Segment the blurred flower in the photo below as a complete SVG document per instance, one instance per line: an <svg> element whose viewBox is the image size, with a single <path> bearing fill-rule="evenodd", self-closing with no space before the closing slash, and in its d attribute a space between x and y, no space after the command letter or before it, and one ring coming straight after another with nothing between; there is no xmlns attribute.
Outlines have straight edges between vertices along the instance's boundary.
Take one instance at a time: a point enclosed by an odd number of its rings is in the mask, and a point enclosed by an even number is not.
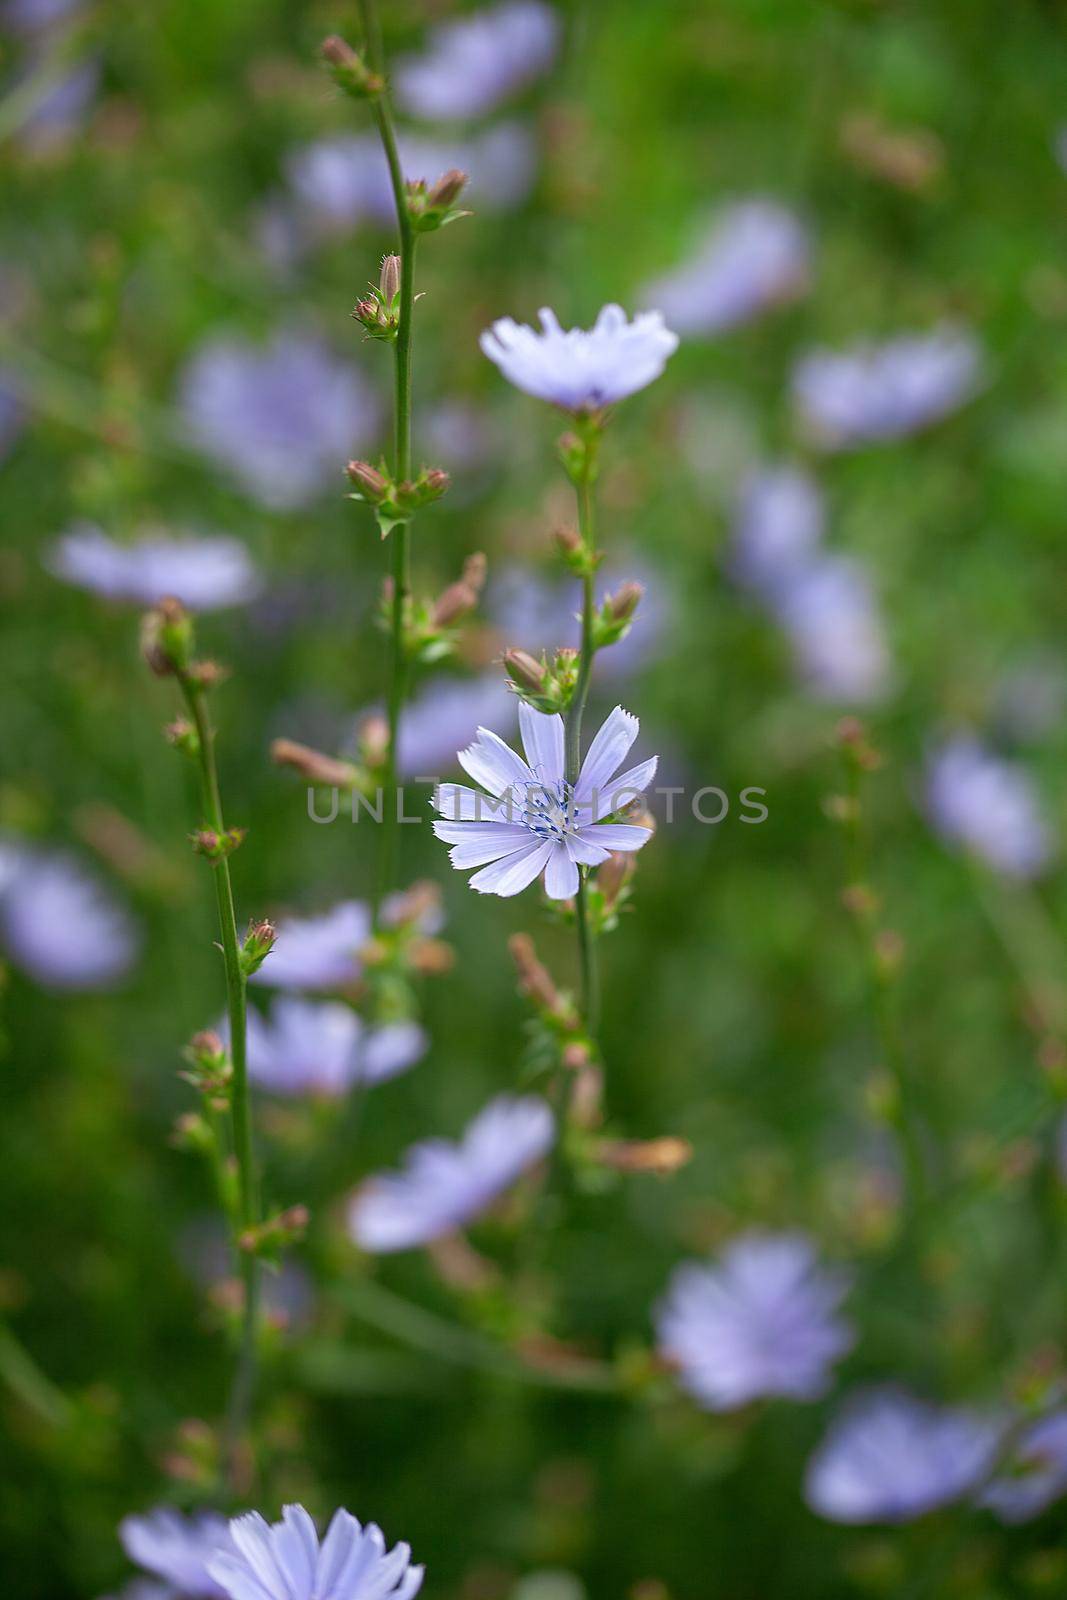
<svg viewBox="0 0 1067 1600"><path fill-rule="evenodd" d="M60 78L43 80L41 90L23 112L18 128L18 141L31 151L40 152L63 143L80 129L99 88L101 73L100 63L96 58L80 62ZM41 65L39 61L29 63L18 89L25 89L31 84Z"/></svg>
<svg viewBox="0 0 1067 1600"><path fill-rule="evenodd" d="M948 840L964 846L994 869L1022 879L1037 875L1049 862L1053 849L1052 836L1029 778L1022 768L991 753L972 737L956 736L939 747L927 761L926 804L934 826Z"/></svg>
<svg viewBox="0 0 1067 1600"><path fill-rule="evenodd" d="M340 493L343 466L357 444L369 442L377 426L378 406L367 385L349 362L340 362L318 338L283 329L263 348L239 338L213 337L204 342L186 366L181 382L181 406L191 440L209 457L233 473L248 494L265 507L285 511L303 507L331 489Z"/></svg>
<svg viewBox="0 0 1067 1600"><path fill-rule="evenodd" d="M407 1071L426 1051L429 1040L423 1029L411 1022L388 1023L369 1029L351 1007L341 1002L316 1002L285 995L275 998L267 1019L250 1006L248 1013L248 1068L250 1077L263 1088L279 1095L341 1097L356 1084L374 1085ZM218 1031L228 1037L224 1024Z"/></svg>
<svg viewBox="0 0 1067 1600"><path fill-rule="evenodd" d="M1038 1515L1067 1492L1067 1411L1059 1410L1037 1420L1020 1435L1006 1467L981 1493L978 1503L996 1514L1001 1521L1011 1524L1021 1523Z"/></svg>
<svg viewBox="0 0 1067 1600"><path fill-rule="evenodd" d="M177 1253L182 1264L199 1286L226 1303L228 1291L241 1292L230 1235L220 1215L214 1213L196 1218L182 1229L177 1242ZM301 1261L288 1252L275 1269L261 1275L260 1296L263 1312L274 1327L293 1332L303 1330L311 1321L315 1308L316 1292L312 1277Z"/></svg>
<svg viewBox="0 0 1067 1600"><path fill-rule="evenodd" d="M667 1297L655 1312L661 1354L680 1368L682 1386L702 1404L713 1411L731 1410L760 1397L783 1396L799 1400L817 1399L827 1388L831 1366L855 1341L850 1326L836 1314L849 1286L845 1275L818 1267L814 1244L803 1235L749 1233L731 1243L717 1266L682 1265L673 1276Z"/></svg>
<svg viewBox="0 0 1067 1600"><path fill-rule="evenodd" d="M85 0L6 0L2 10L2 20L8 27L21 32L31 32L52 27L73 17L76 13L84 8Z"/></svg>
<svg viewBox="0 0 1067 1600"><path fill-rule="evenodd" d="M344 987L357 979L362 971L358 953L371 935L370 909L362 902L345 900L323 914L310 918L283 917L276 922L277 938L264 964L250 978L250 982L283 988L319 990Z"/></svg>
<svg viewBox="0 0 1067 1600"><path fill-rule="evenodd" d="M558 18L550 7L537 0L505 0L502 4L438 26L430 34L429 48L423 55L400 58L393 73L397 101L405 111L428 120L460 120L485 115L548 70L556 54L559 30Z"/></svg>
<svg viewBox="0 0 1067 1600"><path fill-rule="evenodd" d="M488 601L489 615L509 644L523 648L537 657L543 651L552 654L559 646L580 646L580 629L576 613L576 589L573 581L554 581L523 565L513 564L494 570ZM659 651L674 622L674 600L661 571L627 553L610 559L597 570L600 583L597 605L626 579L638 582L644 591L629 633L597 656L597 671L602 679L623 680L640 671Z"/></svg>
<svg viewBox="0 0 1067 1600"><path fill-rule="evenodd" d="M472 678L437 677L427 684L406 707L401 724L398 748L398 769L402 778L431 777L455 768L457 750L473 738L479 725L485 723L514 726L518 704L500 672L494 671ZM370 713L362 713L360 723Z"/></svg>
<svg viewBox="0 0 1067 1600"><path fill-rule="evenodd" d="M461 400L446 400L427 410L420 426L420 437L429 459L440 461L455 478L457 474L474 474L490 462L498 442L492 417L469 402Z"/></svg>
<svg viewBox="0 0 1067 1600"><path fill-rule="evenodd" d="M642 302L659 307L674 329L683 337L716 333L751 320L769 308L793 300L805 292L809 286L811 246L806 229L794 212L774 201L756 198L729 205L714 219L690 260L677 270L652 282L643 293Z"/></svg>
<svg viewBox="0 0 1067 1600"><path fill-rule="evenodd" d="M8 455L25 425L25 408L17 376L11 370L0 367L0 462Z"/></svg>
<svg viewBox="0 0 1067 1600"><path fill-rule="evenodd" d="M237 604L255 597L262 584L245 546L233 538L217 537L198 539L151 536L125 546L109 538L100 528L88 523L77 523L57 541L48 554L45 565L58 577L108 598L152 605L168 595L176 598L190 610L205 611Z"/></svg>
<svg viewBox="0 0 1067 1600"><path fill-rule="evenodd" d="M867 571L855 559L825 556L800 569L792 582L771 597L771 606L789 638L798 667L810 690L819 698L833 702L868 703L882 699L891 686L892 666L883 626Z"/></svg>
<svg viewBox="0 0 1067 1600"><path fill-rule="evenodd" d="M734 519L732 542L728 560L729 571L739 583L766 596L773 596L787 587L819 551L825 524L825 506L821 490L813 478L801 469L786 465L763 467L749 474L743 484Z"/></svg>
<svg viewBox="0 0 1067 1600"><path fill-rule="evenodd" d="M204 1511L187 1515L169 1507L160 1507L147 1514L128 1516L119 1524L119 1538L127 1555L137 1566L164 1580L167 1588L162 1592L176 1600L217 1600L227 1592L208 1575L208 1559L231 1546L227 1519L214 1511Z"/></svg>
<svg viewBox="0 0 1067 1600"><path fill-rule="evenodd" d="M861 446L867 442L899 439L943 418L975 395L981 381L982 357L978 341L966 330L943 326L926 335L901 336L882 343L866 342L845 353L814 351L800 361L793 374L794 395L816 443L829 450Z"/></svg>
<svg viewBox="0 0 1067 1600"><path fill-rule="evenodd" d="M425 1568L410 1565L410 1547L400 1542L387 1554L384 1536L375 1524L362 1525L342 1508L335 1512L321 1546L313 1520L301 1505L284 1506L281 1522L269 1525L256 1511L236 1518L229 1523L233 1550L220 1553L210 1562L210 1573L228 1600L410 1600L420 1590Z"/></svg>
<svg viewBox="0 0 1067 1600"><path fill-rule="evenodd" d="M540 310L541 333L508 317L497 320L480 338L481 349L511 383L523 391L575 413L609 406L645 387L663 373L667 359L678 347L678 337L667 328L660 312L639 313L630 323L620 305L604 305L592 330L562 329L552 309Z"/></svg>
<svg viewBox="0 0 1067 1600"><path fill-rule="evenodd" d="M370 133L336 137L298 146L286 160L286 177L304 222L314 232L328 234L349 229L365 220L387 227L394 218L394 200L388 168L378 137ZM468 193L481 210L508 210L521 204L529 193L536 167L536 146L529 128L510 120L468 140L434 141L401 134L398 147L404 172L408 178L433 178L455 167L470 174Z"/></svg>
<svg viewBox="0 0 1067 1600"><path fill-rule="evenodd" d="M4 847L0 867L0 940L13 962L44 987L64 990L103 989L120 979L131 967L141 940L128 913L78 864L64 855L50 855L17 845Z"/></svg>
<svg viewBox="0 0 1067 1600"><path fill-rule="evenodd" d="M434 822L434 835L451 845L450 860L455 869L481 867L468 882L476 891L508 897L520 892L543 872L546 894L553 899L569 899L578 892L579 865L599 865L614 851L630 852L640 849L652 835L647 827L601 820L645 790L656 773L656 757L615 776L638 734L638 719L616 706L593 740L573 788L565 779L564 724L561 716L544 714L521 702L518 715L526 761L491 731L479 727L476 741L457 758L465 771L488 791L487 795L458 784L442 784L435 790L433 804L442 819Z"/></svg>
<svg viewBox="0 0 1067 1600"><path fill-rule="evenodd" d="M547 1103L534 1097L502 1095L491 1101L470 1124L458 1144L436 1138L416 1144L407 1152L401 1172L373 1176L352 1198L348 1224L355 1240L363 1249L380 1254L420 1246L468 1224L548 1152L554 1140L553 1118Z"/></svg>
<svg viewBox="0 0 1067 1600"><path fill-rule="evenodd" d="M993 1464L1001 1432L999 1423L964 1410L934 1407L890 1386L858 1393L833 1422L807 1466L805 1495L814 1512L832 1521L849 1524L909 1521L958 1499L975 1489Z"/></svg>

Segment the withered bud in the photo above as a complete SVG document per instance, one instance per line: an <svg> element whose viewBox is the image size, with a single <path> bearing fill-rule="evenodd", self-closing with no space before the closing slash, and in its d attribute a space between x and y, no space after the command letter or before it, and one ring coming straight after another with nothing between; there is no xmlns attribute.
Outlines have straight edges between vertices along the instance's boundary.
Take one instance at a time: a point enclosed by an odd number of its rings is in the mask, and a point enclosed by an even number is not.
<svg viewBox="0 0 1067 1600"><path fill-rule="evenodd" d="M209 660L199 660L190 663L188 670L188 677L199 689L208 690L215 688L228 676L228 670L216 662Z"/></svg>
<svg viewBox="0 0 1067 1600"><path fill-rule="evenodd" d="M354 460L347 464L346 473L357 490L371 503L379 503L389 494L390 484L381 472L366 461Z"/></svg>
<svg viewBox="0 0 1067 1600"><path fill-rule="evenodd" d="M558 547L565 556L575 556L583 551L583 542L577 530L571 525L567 524L555 528L553 536Z"/></svg>
<svg viewBox="0 0 1067 1600"><path fill-rule="evenodd" d="M372 768L380 766L384 761L388 749L389 731L387 719L379 714L371 714L361 724L358 737L359 750L363 760Z"/></svg>
<svg viewBox="0 0 1067 1600"><path fill-rule="evenodd" d="M190 1041L190 1051L201 1057L216 1058L224 1054L224 1047L220 1036L213 1030L202 1030L194 1035Z"/></svg>
<svg viewBox="0 0 1067 1600"><path fill-rule="evenodd" d="M483 552L475 552L466 558L462 571L462 580L479 594L482 589L487 575L487 558Z"/></svg>
<svg viewBox="0 0 1067 1600"><path fill-rule="evenodd" d="M332 787L348 789L355 787L360 776L352 764L330 756L292 740L280 738L273 741L270 748L271 759L275 764L292 768L313 783Z"/></svg>
<svg viewBox="0 0 1067 1600"><path fill-rule="evenodd" d="M455 963L455 954L453 948L445 941L438 938L422 937L413 941L409 947L408 954L409 963L413 970L427 976L439 976L451 971Z"/></svg>
<svg viewBox="0 0 1067 1600"><path fill-rule="evenodd" d="M321 56L330 66L352 69L358 67L362 64L358 54L341 36L331 35L324 39L320 47Z"/></svg>
<svg viewBox="0 0 1067 1600"><path fill-rule="evenodd" d="M436 496L443 494L448 488L451 481L449 473L441 468L434 467L426 470L422 475L422 482L425 488Z"/></svg>
<svg viewBox="0 0 1067 1600"><path fill-rule="evenodd" d="M590 1047L585 1042L578 1040L572 1040L564 1048L562 1054L562 1063L565 1068L571 1071L580 1072L588 1065L591 1059Z"/></svg>
<svg viewBox="0 0 1067 1600"><path fill-rule="evenodd" d="M518 648L510 648L503 654L503 663L513 681L521 687L539 693L543 686L545 671L541 664L525 651Z"/></svg>
<svg viewBox="0 0 1067 1600"><path fill-rule="evenodd" d="M605 1141L597 1147L596 1158L600 1163L621 1172L671 1175L689 1162L693 1154L693 1147L689 1141L676 1136L662 1136L654 1139L642 1141Z"/></svg>
<svg viewBox="0 0 1067 1600"><path fill-rule="evenodd" d="M487 565L484 553L475 553L466 560L460 580L448 586L436 600L432 613L432 623L438 627L446 627L471 611L476 605L485 580Z"/></svg>
<svg viewBox="0 0 1067 1600"><path fill-rule="evenodd" d="M528 934L520 932L509 937L508 947L517 971L520 991L548 1011L555 1012L560 1008L561 998L550 973L538 958L533 940Z"/></svg>
<svg viewBox="0 0 1067 1600"><path fill-rule="evenodd" d="M142 655L150 669L158 676L167 676L185 668L192 645L192 623L179 601L172 597L164 597L158 605L144 615L141 625L140 643Z"/></svg>
<svg viewBox="0 0 1067 1600"><path fill-rule="evenodd" d="M620 586L616 593L608 598L608 605L612 618L617 622L629 620L633 615L644 593L643 585L634 581L627 581Z"/></svg>
<svg viewBox="0 0 1067 1600"><path fill-rule="evenodd" d="M452 206L468 182L468 175L459 169L450 169L436 181L427 194L427 202L431 207L442 208Z"/></svg>
<svg viewBox="0 0 1067 1600"><path fill-rule="evenodd" d="M606 903L609 907L614 906L623 887L629 882L636 870L636 860L633 853L621 852L612 852L597 870L596 884L604 896Z"/></svg>
<svg viewBox="0 0 1067 1600"><path fill-rule="evenodd" d="M399 292L401 277L401 258L395 254L387 254L382 258L379 283L379 294L387 306L391 305L393 301Z"/></svg>
<svg viewBox="0 0 1067 1600"><path fill-rule="evenodd" d="M347 92L359 96L377 95L383 91L384 84L380 75L371 72L361 56L343 39L335 34L325 39L320 47L320 53L324 61L331 67L336 83Z"/></svg>

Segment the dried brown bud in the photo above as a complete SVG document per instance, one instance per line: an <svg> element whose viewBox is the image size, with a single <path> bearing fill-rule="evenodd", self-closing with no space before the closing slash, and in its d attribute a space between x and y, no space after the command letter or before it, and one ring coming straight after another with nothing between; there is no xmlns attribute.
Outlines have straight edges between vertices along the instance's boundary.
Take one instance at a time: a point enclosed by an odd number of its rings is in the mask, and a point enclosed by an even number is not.
<svg viewBox="0 0 1067 1600"><path fill-rule="evenodd" d="M670 1175L689 1162L693 1154L693 1148L689 1141L675 1136L662 1136L648 1141L603 1141L596 1150L596 1159L602 1164L622 1172L637 1173L651 1172L660 1175Z"/></svg>
<svg viewBox="0 0 1067 1600"><path fill-rule="evenodd" d="M321 57L332 66L351 69L361 65L361 59L356 51L340 36L332 35L324 39L320 48Z"/></svg>
<svg viewBox="0 0 1067 1600"><path fill-rule="evenodd" d="M632 877L636 870L636 860L633 853L621 852L612 852L597 870L596 884L604 896L608 908L614 906L623 887Z"/></svg>
<svg viewBox="0 0 1067 1600"><path fill-rule="evenodd" d="M270 748L271 758L276 765L291 767L311 782L337 788L352 789L358 784L360 775L352 764L329 756L295 741L280 738L273 741Z"/></svg>
<svg viewBox="0 0 1067 1600"><path fill-rule="evenodd" d="M547 968L540 962L532 939L528 934L520 932L509 937L508 947L516 968L521 992L548 1011L557 1012L561 1005L561 997Z"/></svg>
<svg viewBox="0 0 1067 1600"><path fill-rule="evenodd" d="M224 1054L223 1043L219 1035L213 1030L202 1030L194 1035L190 1041L190 1051L194 1052L199 1056L214 1058Z"/></svg>
<svg viewBox="0 0 1067 1600"><path fill-rule="evenodd" d="M579 1072L589 1065L591 1058L591 1052L588 1044L579 1040L572 1040L564 1048L562 1054L562 1065L570 1071Z"/></svg>
<svg viewBox="0 0 1067 1600"><path fill-rule="evenodd" d="M379 293L386 306L390 306L399 292L401 279L401 258L395 254L386 254L382 260L379 282Z"/></svg>
<svg viewBox="0 0 1067 1600"><path fill-rule="evenodd" d="M190 663L188 670L188 677L196 686L204 690L209 690L214 688L224 681L228 674L228 670L212 660L200 660Z"/></svg>
<svg viewBox="0 0 1067 1600"><path fill-rule="evenodd" d="M471 1246L463 1234L456 1232L439 1237L428 1246L428 1254L441 1279L448 1287L467 1293L485 1291L500 1280L499 1269Z"/></svg>
<svg viewBox="0 0 1067 1600"><path fill-rule="evenodd" d="M503 663L513 681L521 687L536 692L541 692L545 675L545 668L525 651L517 648L513 648L506 651L503 656Z"/></svg>
<svg viewBox="0 0 1067 1600"><path fill-rule="evenodd" d="M427 196L428 205L438 208L449 208L458 198L468 181L468 175L459 169L450 169L440 177L430 189Z"/></svg>
<svg viewBox="0 0 1067 1600"><path fill-rule="evenodd" d="M561 552L566 556L573 556L581 553L584 547L581 537L576 529L571 525L561 525L554 530L554 539Z"/></svg>
<svg viewBox="0 0 1067 1600"><path fill-rule="evenodd" d="M427 976L443 975L451 970L455 963L455 954L453 948L446 941L436 938L423 937L413 941L408 950L408 960L414 970Z"/></svg>
<svg viewBox="0 0 1067 1600"><path fill-rule="evenodd" d="M632 617L644 593L643 585L634 581L627 581L620 586L616 593L608 598L608 605L612 618L617 622L625 621Z"/></svg>
<svg viewBox="0 0 1067 1600"><path fill-rule="evenodd" d="M446 627L474 609L485 581L487 567L485 555L477 552L465 561L461 579L447 587L437 599L432 612L432 623L438 627Z"/></svg>
<svg viewBox="0 0 1067 1600"><path fill-rule="evenodd" d="M381 502L389 493L390 484L380 471L367 462L354 459L347 464L346 471L350 480L359 492L370 502L376 504Z"/></svg>
<svg viewBox="0 0 1067 1600"><path fill-rule="evenodd" d="M379 714L372 714L367 717L360 726L358 740L360 754L369 767L376 768L383 763L387 754L389 738L389 729L387 720Z"/></svg>
<svg viewBox="0 0 1067 1600"><path fill-rule="evenodd" d="M320 47L320 53L323 59L331 68L336 81L341 88L354 95L365 96L380 94L385 85L379 75L370 71L363 59L345 40L335 34L325 39Z"/></svg>

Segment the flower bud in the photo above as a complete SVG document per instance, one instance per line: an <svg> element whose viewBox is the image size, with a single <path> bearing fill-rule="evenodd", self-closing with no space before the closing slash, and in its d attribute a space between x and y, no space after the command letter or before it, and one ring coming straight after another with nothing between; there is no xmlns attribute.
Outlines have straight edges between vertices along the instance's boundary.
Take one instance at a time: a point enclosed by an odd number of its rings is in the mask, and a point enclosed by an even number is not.
<svg viewBox="0 0 1067 1600"><path fill-rule="evenodd" d="M244 840L247 830L241 827L233 827L220 832L210 828L203 828L195 831L190 837L195 851L205 856L214 865L225 859L237 849Z"/></svg>
<svg viewBox="0 0 1067 1600"><path fill-rule="evenodd" d="M382 260L379 283L379 293L383 302L389 307L395 299L400 291L401 275L401 258L395 254L386 254Z"/></svg>
<svg viewBox="0 0 1067 1600"><path fill-rule="evenodd" d="M179 718L164 726L164 733L168 742L175 748L194 757L199 754L199 738L195 727L188 719Z"/></svg>
<svg viewBox="0 0 1067 1600"><path fill-rule="evenodd" d="M454 204L468 181L466 173L451 168L430 187L424 179L410 180L406 186L406 208L413 228L418 232L434 231L463 214L454 211Z"/></svg>
<svg viewBox="0 0 1067 1600"><path fill-rule="evenodd" d="M346 92L358 97L370 97L381 93L384 87L383 79L377 74L370 71L361 56L344 40L335 34L324 39L319 53L330 68L337 84Z"/></svg>
<svg viewBox="0 0 1067 1600"><path fill-rule="evenodd" d="M596 885L603 895L606 907L610 909L614 908L622 890L632 877L636 869L636 861L633 853L623 852L612 852L597 870Z"/></svg>
<svg viewBox="0 0 1067 1600"><path fill-rule="evenodd" d="M468 175L459 169L453 168L444 173L429 190L427 196L428 205L440 209L448 209L456 201L468 182Z"/></svg>
<svg viewBox="0 0 1067 1600"><path fill-rule="evenodd" d="M662 1136L654 1139L642 1141L605 1141L597 1147L596 1158L601 1164L626 1173L652 1173L663 1176L672 1174L691 1161L693 1148L689 1141L675 1136Z"/></svg>
<svg viewBox="0 0 1067 1600"><path fill-rule="evenodd" d="M554 531L553 537L560 551L566 558L570 559L581 555L584 550L583 540L575 527L568 524L557 527Z"/></svg>
<svg viewBox="0 0 1067 1600"><path fill-rule="evenodd" d="M241 965L246 978L258 970L271 951L276 940L276 929L268 919L250 923L241 951Z"/></svg>
<svg viewBox="0 0 1067 1600"><path fill-rule="evenodd" d="M518 687L539 693L543 686L545 675L545 667L523 649L512 648L504 652L503 663L510 677Z"/></svg>
<svg viewBox="0 0 1067 1600"><path fill-rule="evenodd" d="M212 660L199 660L190 663L188 669L188 677L195 686L206 691L214 688L224 681L228 674L228 670Z"/></svg>
<svg viewBox="0 0 1067 1600"><path fill-rule="evenodd" d="M461 579L447 587L438 598L433 608L431 619L434 626L440 628L448 626L475 608L485 580L487 566L484 554L476 553L465 561Z"/></svg>
<svg viewBox="0 0 1067 1600"><path fill-rule="evenodd" d="M358 786L361 775L352 763L336 759L295 741L280 738L273 741L270 748L271 759L275 764L293 768L310 782L336 788L352 789Z"/></svg>
<svg viewBox="0 0 1067 1600"><path fill-rule="evenodd" d="M427 498L438 498L447 491L451 481L449 473L441 468L424 469L420 477L419 483L428 493Z"/></svg>
<svg viewBox="0 0 1067 1600"><path fill-rule="evenodd" d="M413 940L408 949L408 962L412 969L426 976L439 976L451 971L455 964L455 953L452 946L444 940L434 937L421 937Z"/></svg>
<svg viewBox="0 0 1067 1600"><path fill-rule="evenodd" d="M627 581L611 596L607 598L607 606L611 616L617 622L627 621L633 616L644 593L642 584L632 581Z"/></svg>
<svg viewBox="0 0 1067 1600"><path fill-rule="evenodd" d="M186 669L193 644L193 626L188 614L177 599L168 596L143 617L141 627L141 647L143 658L157 676L167 676Z"/></svg>
<svg viewBox="0 0 1067 1600"><path fill-rule="evenodd" d="M359 729L358 740L359 752L362 759L370 768L377 768L383 764L388 750L389 736L389 729L387 720L379 714L371 714L364 720Z"/></svg>
<svg viewBox="0 0 1067 1600"><path fill-rule="evenodd" d="M532 938L527 934L520 932L512 935L508 941L508 948L516 968L520 991L547 1011L554 1013L560 1011L561 997L549 972L539 959Z"/></svg>
<svg viewBox="0 0 1067 1600"><path fill-rule="evenodd" d="M366 461L354 460L347 464L346 473L358 492L360 497L372 504L379 504L389 495L391 486L384 474Z"/></svg>

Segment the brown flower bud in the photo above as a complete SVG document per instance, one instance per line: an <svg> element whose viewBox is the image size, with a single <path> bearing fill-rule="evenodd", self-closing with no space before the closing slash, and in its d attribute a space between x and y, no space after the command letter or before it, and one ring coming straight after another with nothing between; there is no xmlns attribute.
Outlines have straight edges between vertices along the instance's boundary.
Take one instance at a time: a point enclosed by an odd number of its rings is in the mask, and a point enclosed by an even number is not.
<svg viewBox="0 0 1067 1600"><path fill-rule="evenodd" d="M609 908L614 906L622 889L636 872L636 860L633 853L625 852L612 852L597 870L596 884L604 896L605 902Z"/></svg>
<svg viewBox="0 0 1067 1600"><path fill-rule="evenodd" d="M633 616L644 593L642 584L632 581L627 581L620 586L616 593L608 598L608 607L613 621L620 622L628 620Z"/></svg>
<svg viewBox="0 0 1067 1600"><path fill-rule="evenodd" d="M528 934L520 932L509 937L508 947L517 971L520 991L548 1011L558 1012L562 999L548 970L539 960L533 940Z"/></svg>
<svg viewBox="0 0 1067 1600"><path fill-rule="evenodd" d="M651 1172L660 1175L670 1175L689 1162L693 1154L693 1148L689 1141L675 1136L663 1136L644 1141L603 1141L596 1150L596 1159L602 1164L622 1172L635 1173Z"/></svg>
<svg viewBox="0 0 1067 1600"><path fill-rule="evenodd" d="M359 780L359 773L351 763L334 758L295 741L281 738L273 740L270 748L271 758L276 765L291 767L311 782L331 787L350 789L356 786Z"/></svg>
<svg viewBox="0 0 1067 1600"><path fill-rule="evenodd" d="M228 674L227 669L212 660L200 660L190 663L188 670L188 677L199 688L205 690L211 690L224 681Z"/></svg>
<svg viewBox="0 0 1067 1600"><path fill-rule="evenodd" d="M503 663L513 681L520 687L539 693L544 685L545 668L525 651L517 648L513 648L506 651L503 656Z"/></svg>
<svg viewBox="0 0 1067 1600"><path fill-rule="evenodd" d="M409 963L413 970L427 976L443 975L453 969L455 962L454 948L445 941L437 938L423 937L413 941L409 947L408 954Z"/></svg>
<svg viewBox="0 0 1067 1600"><path fill-rule="evenodd" d="M561 552L568 557L580 554L584 547L582 539L578 532L573 526L568 524L557 527L554 531L554 539Z"/></svg>
<svg viewBox="0 0 1067 1600"><path fill-rule="evenodd" d="M361 59L356 51L340 36L332 35L324 39L320 47L320 53L327 63L335 67L352 69L361 65Z"/></svg>
<svg viewBox="0 0 1067 1600"><path fill-rule="evenodd" d="M427 201L429 205L438 208L449 208L458 198L468 181L468 175L459 169L450 169L440 177L428 192Z"/></svg>
<svg viewBox="0 0 1067 1600"><path fill-rule="evenodd" d="M359 730L358 740L360 755L367 765L373 768L381 766L384 761L388 749L389 729L387 720L381 714L371 714L364 719Z"/></svg>
<svg viewBox="0 0 1067 1600"><path fill-rule="evenodd" d="M443 469L434 467L426 470L422 475L422 485L435 497L443 494L448 488L451 481L449 473Z"/></svg>
<svg viewBox="0 0 1067 1600"><path fill-rule="evenodd" d="M386 254L382 260L379 283L379 291L381 298L388 307L393 301L399 292L401 279L401 258L395 254Z"/></svg>
<svg viewBox="0 0 1067 1600"><path fill-rule="evenodd" d="M359 492L370 502L376 504L385 499L390 489L390 484L383 474L367 462L354 459L347 464L346 472L350 480Z"/></svg>
<svg viewBox="0 0 1067 1600"><path fill-rule="evenodd" d="M465 561L461 579L446 588L438 598L432 611L432 623L438 627L446 627L475 608L485 580L487 567L485 555L477 552Z"/></svg>
<svg viewBox="0 0 1067 1600"><path fill-rule="evenodd" d="M363 96L379 94L384 87L382 78L369 70L361 56L343 39L335 34L325 39L320 47L320 53L324 61L331 67L335 80L342 89L354 95Z"/></svg>

